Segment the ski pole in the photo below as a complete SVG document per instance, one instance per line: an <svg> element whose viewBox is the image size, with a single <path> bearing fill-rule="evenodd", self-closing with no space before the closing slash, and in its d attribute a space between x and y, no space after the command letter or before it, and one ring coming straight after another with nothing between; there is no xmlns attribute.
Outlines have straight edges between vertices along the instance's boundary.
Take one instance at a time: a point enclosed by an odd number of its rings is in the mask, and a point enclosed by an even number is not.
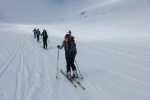
<svg viewBox="0 0 150 100"><path fill-rule="evenodd" d="M81 74L78 66L76 60L75 61L76 65L80 74L81 78L82 80L83 78Z"/></svg>
<svg viewBox="0 0 150 100"><path fill-rule="evenodd" d="M52 47L50 43L49 38L48 40L50 47L51 49Z"/></svg>
<svg viewBox="0 0 150 100"><path fill-rule="evenodd" d="M57 62L57 69L56 78L58 78L58 66L59 54L59 49L58 47L58 51Z"/></svg>

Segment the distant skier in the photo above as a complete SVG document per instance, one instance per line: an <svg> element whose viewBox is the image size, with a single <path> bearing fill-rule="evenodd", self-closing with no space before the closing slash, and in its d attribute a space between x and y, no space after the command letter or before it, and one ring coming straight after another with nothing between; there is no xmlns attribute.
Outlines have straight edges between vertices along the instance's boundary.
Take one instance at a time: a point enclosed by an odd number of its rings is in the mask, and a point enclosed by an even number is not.
<svg viewBox="0 0 150 100"><path fill-rule="evenodd" d="M37 32L36 28L33 30L34 36L35 39L36 37Z"/></svg>
<svg viewBox="0 0 150 100"><path fill-rule="evenodd" d="M66 74L69 79L73 78L71 76L71 67L73 71L73 77L76 78L78 77L77 70L76 71L76 66L74 64L75 57L77 53L76 46L74 38L75 37L71 35L71 31L67 32L70 34L66 34L64 41L63 41L61 46L59 45L58 44L57 48L62 49L64 46L65 52L65 56L67 65L66 69L67 67L67 70Z"/></svg>
<svg viewBox="0 0 150 100"><path fill-rule="evenodd" d="M39 43L39 39L40 33L39 29L37 29L37 40Z"/></svg>
<svg viewBox="0 0 150 100"><path fill-rule="evenodd" d="M47 31L44 29L41 35L42 37L43 35L43 48L46 49L47 49L47 40L48 38Z"/></svg>

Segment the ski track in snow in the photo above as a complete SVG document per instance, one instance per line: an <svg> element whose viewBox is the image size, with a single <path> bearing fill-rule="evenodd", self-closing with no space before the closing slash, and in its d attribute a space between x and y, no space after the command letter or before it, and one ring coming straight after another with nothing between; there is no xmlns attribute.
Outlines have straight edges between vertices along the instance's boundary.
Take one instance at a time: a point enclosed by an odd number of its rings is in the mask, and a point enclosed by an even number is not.
<svg viewBox="0 0 150 100"><path fill-rule="evenodd" d="M38 42L30 35L19 34L15 34L11 39L11 41L14 41L15 45L12 45L13 51L9 51L8 48L0 49L2 57L6 59L0 62L0 84L3 88L0 91L0 100L42 100L43 98L46 100L61 100L59 99L66 100L126 100L130 95L131 99L129 100L135 100L135 98L139 97L138 100L145 100L149 97L150 89L150 81L149 77L150 73L149 62L149 52L150 48L148 46L149 42L140 43L140 41L137 43L130 43L130 41L124 41L120 42L112 40L108 41L88 42L76 40L78 52L77 55L76 60L81 72L84 79L79 79L81 83L86 89L84 91L79 88L81 87L74 88L63 75L59 71L58 75L58 79L56 79L57 65L57 60L58 52L57 45L63 41L63 38L50 36L50 44L48 41L48 50L44 50L42 47L42 40L40 37L40 42ZM59 69L63 69L65 71L66 67L65 60L64 50L59 50ZM5 82L6 86L2 83ZM52 48L49 48L51 44ZM13 85L9 85L10 82ZM3 39L0 41L4 41Z"/></svg>
<svg viewBox="0 0 150 100"><path fill-rule="evenodd" d="M0 100L150 100L150 46L149 33L150 19L149 21L150 16L149 12L150 8L150 0L98 0L88 1L84 0L72 1L61 2L61 6L54 3L56 9L51 12L49 10L50 5L43 6L40 4L49 4L48 0L39 2L29 2L28 0L25 2L17 2L20 0L14 0L13 2L9 2L9 0L4 0L1 2L0 17ZM61 44L67 31L65 30L70 30L74 33L71 34L76 37L75 39L77 46L76 62L84 79L78 79L86 89L82 90L78 85L75 89L70 82L58 71L58 77L56 80L57 66L57 60L58 52L57 45L61 45ZM35 28L39 28L42 33L43 28L47 30L49 36L48 41L48 50L42 49L43 42L40 36L40 42L33 38L33 34L32 30ZM60 50L59 49L58 69L66 70L66 62L64 49ZM29 17L32 12L29 8L33 8L32 10L40 17L35 16ZM30 25L34 22L43 22L43 25ZM12 22L24 22L27 24L12 24ZM74 6L71 5L77 4L79 8L75 10ZM64 6L66 10L69 8L69 13L65 10L60 8ZM43 15L39 15L39 11L41 11L44 10ZM5 4L9 4L9 8L5 9ZM58 12L59 16L50 16ZM13 10L14 14L10 17L9 15ZM19 9L20 5L24 4L23 8ZM13 16L18 16L18 14L22 16L19 18ZM44 13L48 14L49 16L45 17ZM21 19L25 13L24 20ZM26 5L30 6L26 10ZM68 13L65 18L64 13ZM60 19L65 19L62 21L60 23ZM31 5L34 3L38 5ZM5 21L11 23L4 23ZM79 70L78 75L80 76Z"/></svg>
<svg viewBox="0 0 150 100"><path fill-rule="evenodd" d="M112 84L114 84L118 81L119 83L124 81L130 84L132 84L131 90L139 94L146 94L148 97L149 92L148 92L149 90L145 88L145 90L146 92L141 91L144 89L138 87L134 86L134 84L139 84L139 86L144 87L142 86L148 87L150 86L149 79L149 71L150 73L149 65L147 61L147 59L143 58L137 56L138 55L136 52L136 56L130 53L134 51L135 52L143 47L133 45L131 46L139 47L133 50L130 47L130 50L125 48L119 48L119 47L124 44L121 44L117 46L110 46L113 44L112 41L110 41L111 45L107 45L103 46L103 44L96 46L97 48L91 49L92 52L90 53L87 52L90 52L87 47L87 49L80 49L79 47L79 50L83 50L85 53L86 51L85 56L80 57L80 62L84 62L81 64L86 64L83 66L90 66L87 68L89 68L94 71L96 68L97 70L99 69L104 71L108 73L108 72L112 74L114 77L112 77L114 81L116 80L116 82ZM92 80L93 80L93 77L90 79L88 79L92 82L93 85L91 86L95 86L98 85L100 87L105 85L95 82L91 81ZM146 57L147 56L146 54L149 54L149 52L145 53L147 52L140 51L142 52L137 52L140 54L144 57L143 55L144 53ZM102 80L101 78L97 76L95 79L96 80ZM91 57L92 59L86 55L87 53L90 54L92 54ZM129 88L126 84L122 83L121 84L125 87L124 90L125 90L126 86ZM147 46L146 45L146 49L144 47L143 50L147 50ZM112 49L116 49L116 47L120 49L118 50L114 50ZM94 47L93 44L90 44L88 45ZM125 50L129 52L120 52ZM120 79L125 79L119 82ZM107 93L110 90L106 90ZM102 92L98 92L102 94L104 93ZM88 75L89 74L86 74L86 78ZM114 93L109 93L110 95ZM125 43L125 45L127 44L129 43ZM143 64L141 67L141 63ZM97 50L95 51L94 49L95 49ZM105 87L106 89L108 88L106 87ZM138 88L140 89L138 90L137 88ZM124 47L126 46L121 46ZM99 57L101 58L96 58ZM129 44L128 46L130 46ZM94 75L90 75L92 76ZM115 79L119 79L117 80ZM95 83L96 85L94 85ZM97 87L96 89L98 89ZM104 94L106 94L105 92ZM97 52L98 51L100 52ZM103 53L105 54L102 54ZM110 85L111 87L111 84ZM115 91L115 88L114 89Z"/></svg>
<svg viewBox="0 0 150 100"><path fill-rule="evenodd" d="M0 78L3 76L11 64L14 62L18 52L21 46L20 45L20 39L19 42L16 48L12 54L8 57L7 61L6 61L2 64L0 68L1 68L0 71L1 71L0 74Z"/></svg>

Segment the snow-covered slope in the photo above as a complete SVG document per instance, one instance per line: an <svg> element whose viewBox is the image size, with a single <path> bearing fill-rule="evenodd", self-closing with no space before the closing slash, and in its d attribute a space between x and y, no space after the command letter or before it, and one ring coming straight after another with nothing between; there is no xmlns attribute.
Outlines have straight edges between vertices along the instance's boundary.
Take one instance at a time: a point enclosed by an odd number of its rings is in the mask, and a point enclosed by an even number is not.
<svg viewBox="0 0 150 100"><path fill-rule="evenodd" d="M15 18L10 18L4 8L8 1L9 0L0 0L0 12L2 12L0 26L0 92L0 100L149 100L150 98L150 59L150 39L149 30L150 22L150 8L149 1L145 0L92 0L87 0L87 3L83 0L77 2L85 6L80 8L71 10L68 16L64 16L61 12L65 13L65 10L60 11L59 17L63 17L59 20L49 19L54 20L52 24L42 24L47 19L41 15L41 18L46 19L40 24L34 24L40 22L37 20L31 21L27 19L22 20ZM60 72L58 74L58 79L56 79L58 50L57 45L62 43L64 36L70 29L75 37L77 48L77 53L76 60L81 73L84 78L79 80L87 90L81 90L80 87L74 88ZM40 31L46 29L49 35L48 46L49 50L44 50L42 47L43 43L41 37L38 43L35 38L34 40L32 30L39 27ZM58 68L65 70L66 68L64 50L60 50L59 53ZM48 4L48 0L38 1L44 3ZM14 0L14 3L20 4L18 0ZM49 10L40 6L41 10ZM74 2L67 0L64 4L67 5L67 2ZM11 24L3 22L15 22ZM23 24L13 24L18 22ZM36 1L30 1L31 4ZM31 7L27 8L29 12ZM31 12L26 15L30 16ZM55 7L58 7L57 2ZM17 13L14 16L21 14ZM57 8L56 11L59 11Z"/></svg>
<svg viewBox="0 0 150 100"><path fill-rule="evenodd" d="M24 23L29 24L36 23L51 23L55 21L60 20L64 17L69 15L73 12L77 11L97 2L99 1L97 0L86 0L88 1L82 0L47 0L27 0L22 1L18 0L1 0L0 3L0 18L1 18L7 22L12 23ZM103 1L105 0L101 0Z"/></svg>

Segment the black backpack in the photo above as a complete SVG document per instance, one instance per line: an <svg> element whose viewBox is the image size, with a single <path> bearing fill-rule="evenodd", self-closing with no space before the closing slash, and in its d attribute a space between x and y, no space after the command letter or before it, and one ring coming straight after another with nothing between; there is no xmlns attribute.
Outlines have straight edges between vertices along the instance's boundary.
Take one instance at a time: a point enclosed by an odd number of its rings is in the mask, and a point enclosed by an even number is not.
<svg viewBox="0 0 150 100"><path fill-rule="evenodd" d="M46 31L44 31L43 34L43 38L47 38L48 36Z"/></svg>
<svg viewBox="0 0 150 100"><path fill-rule="evenodd" d="M68 51L71 52L76 52L76 46L75 41L73 37L68 37Z"/></svg>

